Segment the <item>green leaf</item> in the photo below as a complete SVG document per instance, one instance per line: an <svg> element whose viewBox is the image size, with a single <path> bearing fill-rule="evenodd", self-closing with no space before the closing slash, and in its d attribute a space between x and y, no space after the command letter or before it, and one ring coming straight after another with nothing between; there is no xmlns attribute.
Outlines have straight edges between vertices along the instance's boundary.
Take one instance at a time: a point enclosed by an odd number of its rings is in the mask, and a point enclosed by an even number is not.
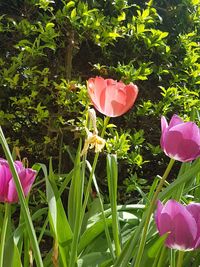
<svg viewBox="0 0 200 267"><path fill-rule="evenodd" d="M156 257L157 254L164 244L164 243L167 238L169 234L170 233L165 233L165 234L158 238L154 243L149 249L148 251L148 255L151 259L152 258Z"/></svg>
<svg viewBox="0 0 200 267"><path fill-rule="evenodd" d="M120 21L124 21L126 18L126 14L127 13L123 12L118 16L117 20L120 22Z"/></svg>
<svg viewBox="0 0 200 267"><path fill-rule="evenodd" d="M99 235L104 231L105 227L105 222L102 220L97 222L85 231L81 237L79 242L78 249L78 254L80 254L84 249L85 248ZM106 219L106 222L108 227L112 225L112 219Z"/></svg>
<svg viewBox="0 0 200 267"><path fill-rule="evenodd" d="M77 13L76 8L74 8L71 13L71 19L74 20L75 20L75 19L77 15Z"/></svg>
<svg viewBox="0 0 200 267"><path fill-rule="evenodd" d="M150 8L146 9L142 12L142 18L145 19L149 16L149 9Z"/></svg>
<svg viewBox="0 0 200 267"><path fill-rule="evenodd" d="M112 218L112 227L114 242L115 244L116 256L118 256L120 255L121 247L120 243L121 241L121 236L119 228L119 222L117 210L117 191L118 177L118 173L117 156L108 154L107 157L107 176L109 192L109 197L111 206Z"/></svg>
<svg viewBox="0 0 200 267"><path fill-rule="evenodd" d="M140 34L144 32L145 30L145 24L137 24L137 33Z"/></svg>
<svg viewBox="0 0 200 267"><path fill-rule="evenodd" d="M109 261L110 257L109 253L105 252L94 252L89 254L88 254L84 256L78 260L78 267L96 267L107 266L111 266L109 265L102 265L103 263Z"/></svg>
<svg viewBox="0 0 200 267"><path fill-rule="evenodd" d="M75 2L74 1L70 1L64 6L68 9L70 9L70 8L75 6Z"/></svg>
<svg viewBox="0 0 200 267"><path fill-rule="evenodd" d="M19 251L17 246L14 242L14 250L13 254L14 252L13 259L13 266L16 267L22 267L21 259ZM6 266L8 267L7 264Z"/></svg>

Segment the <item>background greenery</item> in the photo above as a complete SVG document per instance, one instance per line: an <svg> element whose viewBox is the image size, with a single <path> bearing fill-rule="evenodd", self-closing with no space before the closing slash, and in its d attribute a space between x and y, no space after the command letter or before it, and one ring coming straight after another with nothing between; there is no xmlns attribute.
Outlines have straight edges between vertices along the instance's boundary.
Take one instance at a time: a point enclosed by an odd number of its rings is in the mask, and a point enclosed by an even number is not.
<svg viewBox="0 0 200 267"><path fill-rule="evenodd" d="M23 0L0 0L0 123L3 127L11 147L16 147L22 157L28 157L30 162L47 162L51 155L53 159L54 167L60 173L71 170L77 144L77 137L84 134L84 126L87 109L90 103L86 92L86 79L97 75L122 80L127 83L132 82L138 85L140 92L135 105L132 110L122 117L110 120L117 128L111 127L107 133L107 143L105 153L100 157L104 159L106 152L117 152L119 160L119 176L122 192L120 201L131 201L132 196L131 192L135 190L142 194L141 188L148 186L148 179L162 173L166 158L161 152L159 147L160 129L160 115L166 115L169 119L175 112L187 119L194 119L198 122L196 114L200 107L199 89L200 79L200 4L198 0L180 0L128 1L123 0L107 1L101 0L97 1L87 0L83 1ZM105 163L103 159L99 164L96 177L104 178L105 174L101 170ZM102 116L98 114L99 131L102 126ZM101 188L107 190L102 178Z"/></svg>

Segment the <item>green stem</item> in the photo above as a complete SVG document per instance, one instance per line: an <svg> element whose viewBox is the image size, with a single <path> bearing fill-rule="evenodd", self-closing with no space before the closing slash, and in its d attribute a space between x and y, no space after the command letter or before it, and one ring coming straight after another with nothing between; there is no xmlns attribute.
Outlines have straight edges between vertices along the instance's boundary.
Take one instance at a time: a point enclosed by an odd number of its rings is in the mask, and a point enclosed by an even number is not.
<svg viewBox="0 0 200 267"><path fill-rule="evenodd" d="M119 256L121 252L121 245L120 241L121 237L119 227L119 223L117 209L117 191L118 177L118 173L117 156L115 155L107 155L107 176L109 193L109 197L111 206L112 222L112 229L115 248L116 257L120 257Z"/></svg>
<svg viewBox="0 0 200 267"><path fill-rule="evenodd" d="M84 202L83 203L83 207L82 204L82 200L84 181L85 173L86 155L84 155L82 166L82 170L81 175L82 179L81 182L79 198L77 201L77 208L75 224L74 231L74 235L72 240L71 251L70 259L69 264L70 267L74 267L77 261L77 250L79 237L82 224L89 196L91 187L91 185L94 173L97 163L99 155L99 153L96 153L94 159L92 169L89 178L85 194ZM101 136L103 139L106 129L109 119L109 117L106 117L104 121L104 125L102 131ZM82 209L81 210L81 206L82 206Z"/></svg>
<svg viewBox="0 0 200 267"><path fill-rule="evenodd" d="M84 217L85 212L89 197L91 186L93 178L93 177L96 167L99 155L99 153L100 152L96 153L94 159L92 167L89 178L87 186L85 193L84 204L83 202L82 213L82 217L81 222L83 219L83 215ZM108 124L110 117L105 117L104 124L101 135L102 139L103 138L106 130L106 128Z"/></svg>
<svg viewBox="0 0 200 267"><path fill-rule="evenodd" d="M100 205L102 216L105 228L105 232L108 245L111 255L113 262L115 258L115 255L112 247L112 243L109 232L108 226L106 221L106 217L103 205L103 203L99 189L95 176L94 174L93 176L93 181L97 194L97 195L99 199ZM89 162L87 162L88 167L91 173L92 168Z"/></svg>
<svg viewBox="0 0 200 267"><path fill-rule="evenodd" d="M184 251L179 251L178 254L177 267L182 267L183 261Z"/></svg>
<svg viewBox="0 0 200 267"><path fill-rule="evenodd" d="M119 229L119 223L118 218L117 207L115 206L112 211L112 217L113 221L112 219L113 236L115 245L116 255L118 258L121 252L120 238Z"/></svg>
<svg viewBox="0 0 200 267"><path fill-rule="evenodd" d="M82 224L82 218L81 213L82 207L83 191L85 174L86 156L84 155L83 159L82 166L80 166L80 172L78 175L80 176L80 180L78 182L78 189L76 192L76 205L75 222L73 236L71 247L71 251L69 263L69 266L72 267L76 266L77 262L77 253L78 243L80 235L81 228Z"/></svg>
<svg viewBox="0 0 200 267"><path fill-rule="evenodd" d="M24 194L19 177L14 164L11 153L7 144L5 137L1 128L0 126L0 142L3 148L5 154L8 161L9 165L13 178L16 188L18 195L20 201L21 207L26 225L29 236L32 246L37 266L38 267L43 267L43 264L36 236L35 232L31 218L28 206L26 202Z"/></svg>
<svg viewBox="0 0 200 267"><path fill-rule="evenodd" d="M175 264L176 260L175 259L175 255L176 251L172 249L170 249L170 267L175 267Z"/></svg>
<svg viewBox="0 0 200 267"><path fill-rule="evenodd" d="M170 159L170 161L164 174L162 178L159 183L149 207L146 218L142 234L141 240L139 246L137 255L134 267L140 267L140 264L142 257L145 245L148 228L152 213L153 213L154 209L158 196L160 192L161 191L166 179L167 178L172 167L175 161L174 159Z"/></svg>
<svg viewBox="0 0 200 267"><path fill-rule="evenodd" d="M92 166L91 168L88 163L88 166L90 170L90 175L88 181L87 188L86 188L84 201L82 209L81 218L81 223L82 223L86 208L88 201L91 188L92 181L93 181L99 198L102 215L105 227L105 232L108 245L111 255L112 259L114 260L115 257L114 254L112 246L112 242L110 236L108 228L104 211L103 204L98 187L95 177L94 173L95 171L99 155L99 153L96 153L94 159ZM102 139L104 137L107 126L110 118L109 117L105 117L104 124L101 135Z"/></svg>
<svg viewBox="0 0 200 267"><path fill-rule="evenodd" d="M163 245L161 252L158 262L158 263L157 267L163 267L165 259L165 254L167 250L168 249L164 246Z"/></svg>
<svg viewBox="0 0 200 267"><path fill-rule="evenodd" d="M5 242L6 236L7 227L10 214L10 205L9 203L5 203L5 211L3 223L1 231L1 236L0 253L0 267L3 267L4 253Z"/></svg>

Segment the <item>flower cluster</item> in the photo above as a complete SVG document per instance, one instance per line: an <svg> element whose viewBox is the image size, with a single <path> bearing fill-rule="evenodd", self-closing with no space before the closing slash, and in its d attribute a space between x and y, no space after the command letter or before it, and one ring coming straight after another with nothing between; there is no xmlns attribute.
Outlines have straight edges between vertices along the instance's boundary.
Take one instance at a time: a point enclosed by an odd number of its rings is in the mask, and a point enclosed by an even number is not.
<svg viewBox="0 0 200 267"><path fill-rule="evenodd" d="M160 235L168 234L166 241L166 246L174 249L185 250L190 250L200 248L200 204L195 203L184 206L174 200L169 200L164 206L159 200L155 215L156 223ZM162 149L166 155L175 160L182 162L188 162L197 159L200 155L200 128L193 122L184 122L178 115L173 115L169 124L164 116L161 117L161 128L162 132L160 142ZM96 109L101 113L107 116L112 117L120 116L129 110L133 106L138 94L138 89L136 85L132 84L126 85L122 82L118 82L111 79L104 79L101 77L97 77L88 79L88 92L92 102ZM92 141L88 138L87 148L91 144L96 147L96 139L92 140Z"/></svg>

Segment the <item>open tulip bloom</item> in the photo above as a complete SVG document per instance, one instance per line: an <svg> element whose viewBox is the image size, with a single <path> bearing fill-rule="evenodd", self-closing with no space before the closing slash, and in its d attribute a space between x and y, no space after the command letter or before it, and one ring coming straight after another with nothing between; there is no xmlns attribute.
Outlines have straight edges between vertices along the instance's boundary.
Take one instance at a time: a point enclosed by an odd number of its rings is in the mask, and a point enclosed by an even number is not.
<svg viewBox="0 0 200 267"><path fill-rule="evenodd" d="M162 132L161 139L160 144L161 142L161 147L167 156L176 160L183 162L188 162L193 160L199 157L200 155L200 130L198 126L194 123L192 122L183 122L181 118L174 114L168 126L168 124L166 118L162 115L161 122L161 126Z"/></svg>
<svg viewBox="0 0 200 267"><path fill-rule="evenodd" d="M184 206L174 200L169 200L164 206L159 200L158 202L157 209L155 215L156 224L160 235L164 235L165 233L169 233L167 238L165 242L166 246L173 249L183 250L183 251L196 249L200 247L200 203L194 203Z"/></svg>
<svg viewBox="0 0 200 267"><path fill-rule="evenodd" d="M0 191L0 202L2 202L13 203L18 202L18 195L17 193L15 184L11 173L9 165L7 161L3 159L0 159L0 184L1 182ZM36 175L36 171L30 168L25 168L22 163L21 161L15 161L15 167L19 176L20 180L25 196L28 194L35 179Z"/></svg>
<svg viewBox="0 0 200 267"><path fill-rule="evenodd" d="M105 79L101 77L94 78L90 78L87 85L88 87L88 92L91 99L96 109L101 113L109 117L115 117L120 116L128 111L133 105L136 99L138 94L138 90L137 86L132 83L126 85L120 81L118 82L112 79Z"/></svg>

